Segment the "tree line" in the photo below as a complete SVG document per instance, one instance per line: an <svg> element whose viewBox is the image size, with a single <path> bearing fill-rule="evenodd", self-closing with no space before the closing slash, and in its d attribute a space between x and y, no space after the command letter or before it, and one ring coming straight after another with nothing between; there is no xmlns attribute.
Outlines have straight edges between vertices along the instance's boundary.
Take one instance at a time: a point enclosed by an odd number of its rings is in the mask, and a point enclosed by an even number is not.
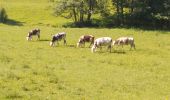
<svg viewBox="0 0 170 100"><path fill-rule="evenodd" d="M72 18L75 26L94 26L105 27L126 26L139 27L166 28L164 29L170 28L170 0L56 0L52 0L54 3L54 13L58 16L62 16L66 18Z"/></svg>

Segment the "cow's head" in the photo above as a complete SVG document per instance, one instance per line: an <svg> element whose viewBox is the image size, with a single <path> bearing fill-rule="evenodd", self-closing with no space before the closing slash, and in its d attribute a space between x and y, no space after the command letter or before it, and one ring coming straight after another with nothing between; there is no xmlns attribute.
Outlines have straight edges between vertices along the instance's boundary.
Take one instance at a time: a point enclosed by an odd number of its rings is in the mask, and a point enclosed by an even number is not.
<svg viewBox="0 0 170 100"><path fill-rule="evenodd" d="M92 53L94 53L95 52L97 47L97 43L95 42L91 49Z"/></svg>
<svg viewBox="0 0 170 100"><path fill-rule="evenodd" d="M31 36L30 32L29 32L26 38L26 40L29 40L27 41L31 40L32 37Z"/></svg>
<svg viewBox="0 0 170 100"><path fill-rule="evenodd" d="M77 47L80 47L83 43L84 45L84 43L83 39L79 39L78 44L77 42Z"/></svg>
<svg viewBox="0 0 170 100"><path fill-rule="evenodd" d="M54 43L52 42L50 42L50 46L53 46Z"/></svg>
<svg viewBox="0 0 170 100"><path fill-rule="evenodd" d="M116 43L116 41L114 41L113 40L112 45L115 45Z"/></svg>
<svg viewBox="0 0 170 100"><path fill-rule="evenodd" d="M96 46L94 44L91 49L91 51L93 54L96 50Z"/></svg>
<svg viewBox="0 0 170 100"><path fill-rule="evenodd" d="M118 40L114 40L112 43L113 46L118 44L119 41Z"/></svg>

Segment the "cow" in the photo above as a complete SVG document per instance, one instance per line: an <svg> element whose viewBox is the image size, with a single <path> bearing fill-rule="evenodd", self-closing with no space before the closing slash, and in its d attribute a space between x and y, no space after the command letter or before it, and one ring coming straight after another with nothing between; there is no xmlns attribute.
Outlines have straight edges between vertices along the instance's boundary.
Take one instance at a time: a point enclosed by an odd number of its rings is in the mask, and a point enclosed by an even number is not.
<svg viewBox="0 0 170 100"><path fill-rule="evenodd" d="M38 38L37 40L41 39L40 38L40 30L41 29L37 28L35 29L34 29L28 32L28 34L26 38L28 41L31 40L32 40L32 36L36 36L37 34Z"/></svg>
<svg viewBox="0 0 170 100"><path fill-rule="evenodd" d="M59 44L58 41L64 40L64 45L68 44L66 42L66 33L65 32L61 32L61 33L56 34L52 36L52 39L50 43L50 46L54 46L55 44L56 41L58 45Z"/></svg>
<svg viewBox="0 0 170 100"><path fill-rule="evenodd" d="M133 47L135 50L135 46L134 39L133 37L121 37L119 38L114 41L113 42L113 47L115 45L120 46L121 45L123 49L123 45L130 45L130 51Z"/></svg>
<svg viewBox="0 0 170 100"><path fill-rule="evenodd" d="M112 38L110 37L100 37L102 38L97 38L94 42L93 47L92 45L91 52L94 53L98 47L99 48L100 48L101 51L103 45L104 46L108 46L108 48L110 51L111 53L112 42Z"/></svg>
<svg viewBox="0 0 170 100"><path fill-rule="evenodd" d="M77 42L77 47L83 47L81 46L85 47L85 42L90 42L89 48L90 46L91 48L91 46L94 42L94 38L96 38L92 35L82 35L79 39L78 44Z"/></svg>

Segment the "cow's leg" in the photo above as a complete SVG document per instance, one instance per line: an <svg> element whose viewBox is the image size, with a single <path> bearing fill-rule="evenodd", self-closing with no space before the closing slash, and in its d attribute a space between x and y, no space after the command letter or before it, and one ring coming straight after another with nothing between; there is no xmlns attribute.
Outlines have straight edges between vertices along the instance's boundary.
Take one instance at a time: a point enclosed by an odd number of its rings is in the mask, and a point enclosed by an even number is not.
<svg viewBox="0 0 170 100"><path fill-rule="evenodd" d="M30 36L29 39L30 40L32 41L32 36Z"/></svg>
<svg viewBox="0 0 170 100"><path fill-rule="evenodd" d="M132 43L130 45L130 51L133 47L135 51L135 45L136 44Z"/></svg>
<svg viewBox="0 0 170 100"><path fill-rule="evenodd" d="M111 45L109 45L108 48L111 54Z"/></svg>
<svg viewBox="0 0 170 100"><path fill-rule="evenodd" d="M52 42L52 46L55 47L56 46L56 42Z"/></svg>
<svg viewBox="0 0 170 100"><path fill-rule="evenodd" d="M116 46L114 49L114 51L117 51L119 46L118 44L114 45Z"/></svg>
<svg viewBox="0 0 170 100"><path fill-rule="evenodd" d="M132 41L128 42L127 46L128 45L130 45L130 50L132 50L133 46L133 42Z"/></svg>
<svg viewBox="0 0 170 100"><path fill-rule="evenodd" d="M31 40L30 39L30 37L26 37L27 41Z"/></svg>
<svg viewBox="0 0 170 100"><path fill-rule="evenodd" d="M130 50L132 50L133 44L130 44Z"/></svg>
<svg viewBox="0 0 170 100"><path fill-rule="evenodd" d="M78 47L82 47L80 43Z"/></svg>
<svg viewBox="0 0 170 100"><path fill-rule="evenodd" d="M102 51L102 47L103 46L99 45L100 51Z"/></svg>
<svg viewBox="0 0 170 100"><path fill-rule="evenodd" d="M93 43L91 41L89 47L90 48Z"/></svg>
<svg viewBox="0 0 170 100"><path fill-rule="evenodd" d="M134 43L134 48L136 51L136 47Z"/></svg>
<svg viewBox="0 0 170 100"><path fill-rule="evenodd" d="M85 47L85 43L84 40L81 44L81 47Z"/></svg>
<svg viewBox="0 0 170 100"><path fill-rule="evenodd" d="M59 46L59 44L58 40L56 41L58 46Z"/></svg>
<svg viewBox="0 0 170 100"><path fill-rule="evenodd" d="M50 46L52 47L53 46L53 42L50 42Z"/></svg>
<svg viewBox="0 0 170 100"><path fill-rule="evenodd" d="M121 47L121 52L124 52L123 45L122 43L121 45L122 49Z"/></svg>
<svg viewBox="0 0 170 100"><path fill-rule="evenodd" d="M67 45L67 43L65 39L64 40L64 45Z"/></svg>
<svg viewBox="0 0 170 100"><path fill-rule="evenodd" d="M36 35L38 36L37 40L40 40L40 34Z"/></svg>
<svg viewBox="0 0 170 100"><path fill-rule="evenodd" d="M118 42L119 50L121 49L121 52L123 47L122 43L121 42L120 44L120 41ZM119 47L122 46L122 48Z"/></svg>
<svg viewBox="0 0 170 100"><path fill-rule="evenodd" d="M136 50L135 45L133 42L133 46L134 50Z"/></svg>
<svg viewBox="0 0 170 100"><path fill-rule="evenodd" d="M98 48L93 45L91 49L91 50L92 53L96 52L96 48Z"/></svg>

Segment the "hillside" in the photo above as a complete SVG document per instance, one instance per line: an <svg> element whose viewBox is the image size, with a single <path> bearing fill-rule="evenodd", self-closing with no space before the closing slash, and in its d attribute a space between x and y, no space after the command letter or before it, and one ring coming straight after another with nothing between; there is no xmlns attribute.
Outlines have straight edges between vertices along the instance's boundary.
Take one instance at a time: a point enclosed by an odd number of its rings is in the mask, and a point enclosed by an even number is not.
<svg viewBox="0 0 170 100"><path fill-rule="evenodd" d="M68 20L64 18L58 17L53 16L52 3L51 3L47 0L24 0L24 3L23 0L0 0L0 6L4 7L7 11L9 18L10 19L8 23L13 25L14 24L19 24L30 25L28 26L32 25L55 26L59 27L64 23L71 22L71 20Z"/></svg>
<svg viewBox="0 0 170 100"><path fill-rule="evenodd" d="M0 5L6 8L9 18L8 24L0 24L0 100L170 100L170 51L170 32L168 31L147 30L132 28L127 29L125 28L61 28L61 25L71 21L60 17L54 17L52 14L51 4L46 0L0 0ZM114 40L123 36L132 36L135 40L136 50L129 50L130 46L119 47L113 45L111 53L107 51L107 47L103 47L101 51L98 47L96 52L92 53L90 47L88 49L89 43L86 43L84 48L77 48L76 45L80 36L86 34L90 34L95 36L95 38L104 37L110 37ZM67 42L66 46L63 45L63 41L59 41L59 45L51 48L49 44L53 34L65 31L67 34L66 38ZM27 41L26 37L29 31L36 27L41 28L41 37L39 41L34 36L32 41Z"/></svg>

